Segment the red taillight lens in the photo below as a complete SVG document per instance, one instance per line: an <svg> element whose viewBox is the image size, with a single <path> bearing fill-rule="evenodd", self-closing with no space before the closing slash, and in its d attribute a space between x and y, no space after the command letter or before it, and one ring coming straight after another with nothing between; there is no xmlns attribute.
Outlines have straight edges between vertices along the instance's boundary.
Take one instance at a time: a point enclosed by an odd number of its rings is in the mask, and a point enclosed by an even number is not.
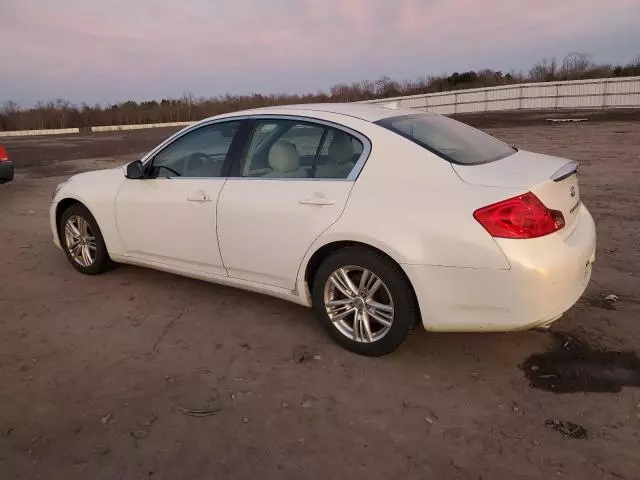
<svg viewBox="0 0 640 480"><path fill-rule="evenodd" d="M560 211L548 209L532 192L528 193L493 204L474 211L474 217L493 237L517 239L536 238L558 231L566 225L563 215Z"/></svg>
<svg viewBox="0 0 640 480"><path fill-rule="evenodd" d="M6 151L2 145L0 145L0 162L4 162L8 161L8 155Z"/></svg>

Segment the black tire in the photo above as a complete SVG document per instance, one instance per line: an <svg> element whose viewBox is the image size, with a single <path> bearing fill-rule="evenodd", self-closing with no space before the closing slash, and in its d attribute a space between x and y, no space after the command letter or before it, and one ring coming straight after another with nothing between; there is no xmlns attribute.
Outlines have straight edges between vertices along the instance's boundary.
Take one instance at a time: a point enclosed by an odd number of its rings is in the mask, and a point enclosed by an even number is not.
<svg viewBox="0 0 640 480"><path fill-rule="evenodd" d="M86 207L80 204L74 204L69 207L62 213L58 227L60 241L70 263L78 271L87 275L96 275L104 272L113 267L113 263L109 256L104 240L99 227L95 219ZM73 257L66 242L65 231L65 226L68 220L71 216L77 216L82 218L88 223L95 240L96 251L94 261L88 266L80 265Z"/></svg>
<svg viewBox="0 0 640 480"><path fill-rule="evenodd" d="M375 251L360 247L347 247L335 252L325 259L318 269L313 280L312 297L316 317L334 340L347 350L364 356L381 356L391 353L399 347L415 324L418 318L417 307L412 288L406 277L397 265L385 256ZM348 337L337 328L327 313L324 302L325 286L331 274L340 268L348 266L363 267L375 274L386 286L394 306L393 319L390 328L386 334L377 340L366 343L357 341Z"/></svg>

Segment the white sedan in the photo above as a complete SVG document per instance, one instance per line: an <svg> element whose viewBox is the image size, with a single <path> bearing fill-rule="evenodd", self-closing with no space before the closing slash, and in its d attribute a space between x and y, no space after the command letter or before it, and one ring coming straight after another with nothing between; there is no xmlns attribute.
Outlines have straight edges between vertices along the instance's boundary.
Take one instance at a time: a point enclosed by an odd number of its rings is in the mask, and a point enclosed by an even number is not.
<svg viewBox="0 0 640 480"><path fill-rule="evenodd" d="M577 162L517 149L464 124L439 115L363 104L323 104L276 107L244 111L209 118L181 130L138 160L119 168L77 174L57 187L49 213L54 242L65 251L73 267L89 276L107 270L113 262L134 264L267 294L314 308L319 321L340 345L362 355L380 356L395 350L417 323L430 331L506 331L549 326L580 298L590 278L596 239L594 221L578 195Z"/></svg>

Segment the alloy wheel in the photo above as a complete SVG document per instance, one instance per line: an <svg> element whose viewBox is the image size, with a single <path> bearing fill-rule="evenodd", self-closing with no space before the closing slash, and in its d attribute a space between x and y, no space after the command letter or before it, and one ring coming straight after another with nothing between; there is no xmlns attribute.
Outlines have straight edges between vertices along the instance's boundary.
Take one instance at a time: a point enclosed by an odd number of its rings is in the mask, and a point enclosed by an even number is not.
<svg viewBox="0 0 640 480"><path fill-rule="evenodd" d="M66 221L64 230L66 246L71 257L77 264L83 267L89 267L95 262L97 250L96 238L89 224L86 219L78 215L72 215Z"/></svg>
<svg viewBox="0 0 640 480"><path fill-rule="evenodd" d="M389 332L393 323L394 315L393 299L385 283L369 269L356 266L344 266L334 271L329 277L324 288L324 306L328 316L337 330L349 339L361 343L371 343L379 340Z"/></svg>

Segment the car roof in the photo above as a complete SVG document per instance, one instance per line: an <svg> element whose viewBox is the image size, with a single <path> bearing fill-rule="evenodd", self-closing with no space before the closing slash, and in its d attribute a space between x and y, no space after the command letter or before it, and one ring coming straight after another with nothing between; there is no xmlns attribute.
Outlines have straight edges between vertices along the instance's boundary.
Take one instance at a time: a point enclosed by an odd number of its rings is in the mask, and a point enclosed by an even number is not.
<svg viewBox="0 0 640 480"><path fill-rule="evenodd" d="M396 108L394 104L384 106L377 104L355 103L318 103L314 104L301 104L272 106L233 112L233 116L245 114L249 115L268 114L283 114L282 110L286 110L289 115L298 112L307 116L313 111L349 116L371 122L375 122L385 118L418 113L414 110Z"/></svg>

